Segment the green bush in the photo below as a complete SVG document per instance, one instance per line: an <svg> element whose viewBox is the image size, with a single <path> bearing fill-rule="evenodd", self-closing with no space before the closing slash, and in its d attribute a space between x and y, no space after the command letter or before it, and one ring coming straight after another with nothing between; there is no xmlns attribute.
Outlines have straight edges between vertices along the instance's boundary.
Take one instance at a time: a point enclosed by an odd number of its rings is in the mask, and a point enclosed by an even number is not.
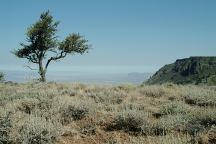
<svg viewBox="0 0 216 144"><path fill-rule="evenodd" d="M146 133L147 131L148 122L147 121L146 116L141 113L139 113L136 111L125 111L127 112L122 112L116 115L116 117L114 119L112 127L115 129L119 130L123 130L127 132Z"/></svg>
<svg viewBox="0 0 216 144"><path fill-rule="evenodd" d="M86 115L87 113L88 115L89 109L84 105L79 105L77 106L73 105L69 105L65 111L63 112L62 117L62 123L64 124L68 124L73 120L79 120L85 117Z"/></svg>
<svg viewBox="0 0 216 144"><path fill-rule="evenodd" d="M208 110L204 110L200 111L196 111L192 113L189 115L188 116L188 122L186 126L186 131L191 135L196 135L197 133L209 130L213 125L216 125L216 111Z"/></svg>

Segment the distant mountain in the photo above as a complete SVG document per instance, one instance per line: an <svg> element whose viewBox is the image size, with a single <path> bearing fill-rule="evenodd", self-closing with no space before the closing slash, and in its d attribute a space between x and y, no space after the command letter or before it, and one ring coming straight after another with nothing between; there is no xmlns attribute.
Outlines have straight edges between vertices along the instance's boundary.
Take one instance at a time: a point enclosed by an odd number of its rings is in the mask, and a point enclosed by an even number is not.
<svg viewBox="0 0 216 144"><path fill-rule="evenodd" d="M166 65L157 71L146 83L149 84L160 84L168 82L170 82L178 84L201 84L216 85L216 57L203 57L199 56L201 57L193 57L182 59L176 60L176 62L171 64Z"/></svg>

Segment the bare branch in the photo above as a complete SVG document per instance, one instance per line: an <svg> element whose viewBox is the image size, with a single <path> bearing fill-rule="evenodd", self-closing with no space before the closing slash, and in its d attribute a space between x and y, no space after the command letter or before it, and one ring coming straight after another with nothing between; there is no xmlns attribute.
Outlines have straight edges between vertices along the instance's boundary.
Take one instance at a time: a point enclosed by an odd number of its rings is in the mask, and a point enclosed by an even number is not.
<svg viewBox="0 0 216 144"><path fill-rule="evenodd" d="M30 66L26 65L27 66L23 66L29 68L31 70L39 70L37 69L31 68Z"/></svg>
<svg viewBox="0 0 216 144"><path fill-rule="evenodd" d="M61 53L55 57L51 57L50 60L49 58L46 64L45 69L47 69L49 64L50 64L51 61L55 61L59 59L64 58L66 57L67 53L63 51L61 51Z"/></svg>

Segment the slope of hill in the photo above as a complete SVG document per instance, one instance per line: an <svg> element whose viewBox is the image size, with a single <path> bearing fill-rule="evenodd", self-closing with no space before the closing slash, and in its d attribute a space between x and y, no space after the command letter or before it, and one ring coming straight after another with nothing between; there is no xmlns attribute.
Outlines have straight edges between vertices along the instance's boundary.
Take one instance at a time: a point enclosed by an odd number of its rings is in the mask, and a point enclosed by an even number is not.
<svg viewBox="0 0 216 144"><path fill-rule="evenodd" d="M215 85L216 83L216 57L191 57L189 58L188 58L176 60L176 62L171 64L166 65L156 72L146 83L151 84L159 84L163 83L170 82L178 84L202 84Z"/></svg>

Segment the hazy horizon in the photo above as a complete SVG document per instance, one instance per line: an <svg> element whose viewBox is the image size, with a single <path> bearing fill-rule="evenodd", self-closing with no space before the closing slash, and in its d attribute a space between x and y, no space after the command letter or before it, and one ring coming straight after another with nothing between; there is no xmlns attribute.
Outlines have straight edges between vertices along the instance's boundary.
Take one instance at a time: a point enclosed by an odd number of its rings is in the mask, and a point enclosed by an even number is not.
<svg viewBox="0 0 216 144"><path fill-rule="evenodd" d="M111 71L105 71L102 69L98 71L86 69L77 69L71 70L73 69L63 70L52 69L47 72L47 80L50 81L61 82L78 83L82 83L103 84L123 84L127 83L134 84L140 84L142 83L150 77L153 73L147 72L138 72L132 71L134 72L116 71L117 72ZM8 69L10 70L0 70L5 74L5 78L7 81L20 82L26 82L35 80L39 78L39 75L37 71L19 69L21 70L12 69Z"/></svg>
<svg viewBox="0 0 216 144"><path fill-rule="evenodd" d="M192 56L212 56L216 55L215 45L216 46L215 36L216 32L216 1L212 0L202 1L204 0L165 0L161 1L143 0L137 0L133 1L129 0L111 0L107 1L93 0L89 2L84 0L76 1L45 1L41 0L35 1L21 0L17 1L9 0L1 2L0 9L0 17L5 19L1 21L0 34L0 71L4 70L19 71L31 71L25 66L29 64L26 59L20 59L14 56L11 51L20 48L20 42L26 43L26 30L39 19L40 14L45 11L49 10L54 19L60 22L58 29L57 35L60 41L64 39L69 33L79 33L87 39L92 47L87 54L81 55L76 55L68 56L64 59L55 63L51 63L47 72L54 70L63 71L89 71L93 73L100 71L106 73L128 73L132 72L147 73L153 73L166 64L172 63L177 59L186 58ZM30 64L34 68L39 66Z"/></svg>

